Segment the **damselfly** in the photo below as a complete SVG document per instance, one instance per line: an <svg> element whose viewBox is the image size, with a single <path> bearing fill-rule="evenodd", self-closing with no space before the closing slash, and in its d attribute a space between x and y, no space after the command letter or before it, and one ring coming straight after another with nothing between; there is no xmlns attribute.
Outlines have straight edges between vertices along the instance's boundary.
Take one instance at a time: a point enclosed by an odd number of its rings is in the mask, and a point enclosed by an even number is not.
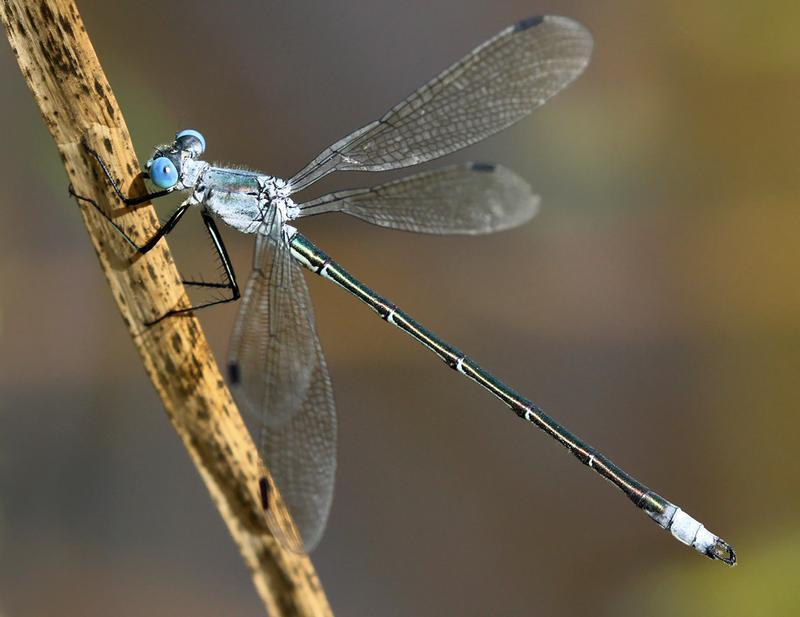
<svg viewBox="0 0 800 617"><path fill-rule="evenodd" d="M199 159L205 149L205 138L195 130L180 131L173 142L157 147L144 172L159 191L132 199L123 195L100 156L92 152L122 201L130 206L183 190L190 195L152 237L140 247L91 200L80 196L104 215L139 253L145 253L174 228L188 209L197 206L224 267L226 282L184 281L190 285L228 290L228 297L186 308L176 308L149 323L240 298L239 287L215 220L219 219L239 231L256 235L254 269L246 287L230 345L229 378L241 407L260 420L260 452L288 506L299 538L271 519L276 536L292 548L309 550L317 544L324 530L332 500L336 459L336 420L330 380L314 324L311 302L299 264L338 285L372 308L382 318L410 335L451 367L489 391L523 419L542 429L581 461L624 492L633 503L682 542L713 559L735 564L734 549L683 511L642 484L546 415L542 410L411 318L402 310L358 281L289 223L299 218L340 211L384 227L436 234L483 234L519 225L534 215L539 201L526 182L504 167L479 163L458 164L368 188L340 191L307 202L295 202L292 196L333 171L388 171L428 161L462 149L515 123L573 81L588 64L593 44L591 35L581 24L563 17L532 17L505 29L406 98L380 118L334 143L288 181L244 169L215 166ZM262 479L262 494L267 502L267 483Z"/></svg>

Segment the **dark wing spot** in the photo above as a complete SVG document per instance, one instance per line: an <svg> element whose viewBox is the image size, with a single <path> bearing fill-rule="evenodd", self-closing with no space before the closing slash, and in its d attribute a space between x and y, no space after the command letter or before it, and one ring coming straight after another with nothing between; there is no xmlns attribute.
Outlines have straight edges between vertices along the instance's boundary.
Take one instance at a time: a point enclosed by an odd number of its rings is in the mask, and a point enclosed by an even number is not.
<svg viewBox="0 0 800 617"><path fill-rule="evenodd" d="M228 373L229 381L233 384L240 384L240 372L238 363L232 362L228 364Z"/></svg>
<svg viewBox="0 0 800 617"><path fill-rule="evenodd" d="M481 162L475 162L471 164L471 170L475 171L484 172L491 172L495 171L496 167L494 164Z"/></svg>
<svg viewBox="0 0 800 617"><path fill-rule="evenodd" d="M261 500L262 507L266 512L269 508L269 483L265 477L261 477L259 480L259 489Z"/></svg>
<svg viewBox="0 0 800 617"><path fill-rule="evenodd" d="M543 22L544 18L543 16L534 16L517 22L514 26L514 31L517 32L523 31L540 24Z"/></svg>

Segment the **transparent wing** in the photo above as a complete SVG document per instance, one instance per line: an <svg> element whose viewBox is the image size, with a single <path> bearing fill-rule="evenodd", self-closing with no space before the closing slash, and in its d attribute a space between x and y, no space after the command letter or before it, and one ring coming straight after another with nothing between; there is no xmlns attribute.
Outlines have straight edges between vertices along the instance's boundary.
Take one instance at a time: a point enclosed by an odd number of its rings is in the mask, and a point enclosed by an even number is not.
<svg viewBox="0 0 800 617"><path fill-rule="evenodd" d="M548 16L530 18L506 29L474 50L393 108L380 119L365 126L330 146L290 180L292 191L299 191L330 172L339 170L381 171L413 165L451 153L483 139L513 124L561 90L578 76L588 64L592 48L592 36L584 26L568 18Z"/></svg>
<svg viewBox="0 0 800 617"><path fill-rule="evenodd" d="M291 514L299 537L297 541L294 528L288 528L268 510L268 520L275 536L289 549L295 552L313 550L323 535L332 503L336 463L336 418L330 379L319 342L315 337L314 369L307 395L298 411L284 423L277 425L262 424L260 439L260 452Z"/></svg>
<svg viewBox="0 0 800 617"><path fill-rule="evenodd" d="M517 226L529 220L537 211L539 200L526 181L504 167L481 163L465 163L414 175L374 187L335 192L298 206L301 217L336 211L347 213L374 224L401 230L439 234L476 234L492 232Z"/></svg>
<svg viewBox="0 0 800 617"><path fill-rule="evenodd" d="M312 308L302 273L293 261L281 235L281 221L272 213L257 234L253 271L246 287L231 342L229 362L229 372L232 382L242 392L245 408L260 420L269 425L281 424L298 411L309 389L314 368L312 361L315 351L315 337Z"/></svg>
<svg viewBox="0 0 800 617"><path fill-rule="evenodd" d="M231 343L229 369L233 392L242 409L260 422L260 453L288 507L302 539L302 547L309 551L318 541L324 530L332 499L336 461L336 417L330 379L315 328L312 307L302 271L294 261L281 235L282 222L273 215L264 225L257 237L253 272L245 290ZM293 537L291 532L272 529L279 538Z"/></svg>

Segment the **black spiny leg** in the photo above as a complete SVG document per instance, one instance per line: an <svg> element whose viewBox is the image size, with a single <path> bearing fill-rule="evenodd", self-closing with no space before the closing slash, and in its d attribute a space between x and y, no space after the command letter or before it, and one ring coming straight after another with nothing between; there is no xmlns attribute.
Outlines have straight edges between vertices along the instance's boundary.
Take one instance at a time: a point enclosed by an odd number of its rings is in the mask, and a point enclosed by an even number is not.
<svg viewBox="0 0 800 617"><path fill-rule="evenodd" d="M70 184L69 189L70 195L81 201L87 202L93 206L97 212L101 214L129 244L133 248L140 254L144 254L150 251L164 235L168 234L176 225L185 213L193 204L184 204L180 206L171 214L169 218L155 233L155 234L142 245L137 245L128 235L93 199L76 194Z"/></svg>
<svg viewBox="0 0 800 617"><path fill-rule="evenodd" d="M120 188L118 183L111 174L107 166L101 156L93 149L84 142L83 145L90 154L96 159L104 174L113 188L119 199L127 206L132 206L147 202L169 194L174 190L169 189L158 191L137 197L129 197L125 195ZM74 194L70 186L70 194Z"/></svg>
<svg viewBox="0 0 800 617"><path fill-rule="evenodd" d="M157 319L147 323L146 325L153 325L170 316L184 315L192 311L238 300L241 296L233 267L217 227L212 217L203 211L202 218L222 264L228 283L212 283L201 281L182 281L186 285L190 285L199 287L228 289L231 293L230 297L223 298L186 308L171 310Z"/></svg>

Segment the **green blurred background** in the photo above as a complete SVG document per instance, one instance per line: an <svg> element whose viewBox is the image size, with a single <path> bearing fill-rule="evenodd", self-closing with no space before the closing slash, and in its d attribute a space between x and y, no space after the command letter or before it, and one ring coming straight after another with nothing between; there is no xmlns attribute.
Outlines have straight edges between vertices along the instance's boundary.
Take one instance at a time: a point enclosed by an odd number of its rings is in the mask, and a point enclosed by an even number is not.
<svg viewBox="0 0 800 617"><path fill-rule="evenodd" d="M524 228L485 238L438 238L392 232L333 215L302 222L302 230L346 267L509 382L630 471L734 544L742 563L730 570L684 548L558 447L330 284L308 277L340 413L340 462L336 497L326 536L313 558L337 615L410 615L797 615L800 610L797 458L800 346L798 111L800 88L800 2L477 1L151 2L78 2L90 34L125 115L141 161L179 129L193 126L206 134L210 160L238 162L287 178L326 145L373 118L484 39L520 18L545 12L573 16L592 28L597 43L590 69L571 88L516 127L450 159L500 161L530 180L544 200L540 216ZM0 160L0 615L254 615L262 611L240 559L152 391L113 303L67 188L62 165L7 45L0 55L2 146ZM213 269L203 228L191 218L169 238L184 274ZM236 306L206 310L200 317L218 358L223 360ZM249 272L253 239L223 230L241 279ZM392 176L340 175L322 182L318 192L370 183Z"/></svg>

